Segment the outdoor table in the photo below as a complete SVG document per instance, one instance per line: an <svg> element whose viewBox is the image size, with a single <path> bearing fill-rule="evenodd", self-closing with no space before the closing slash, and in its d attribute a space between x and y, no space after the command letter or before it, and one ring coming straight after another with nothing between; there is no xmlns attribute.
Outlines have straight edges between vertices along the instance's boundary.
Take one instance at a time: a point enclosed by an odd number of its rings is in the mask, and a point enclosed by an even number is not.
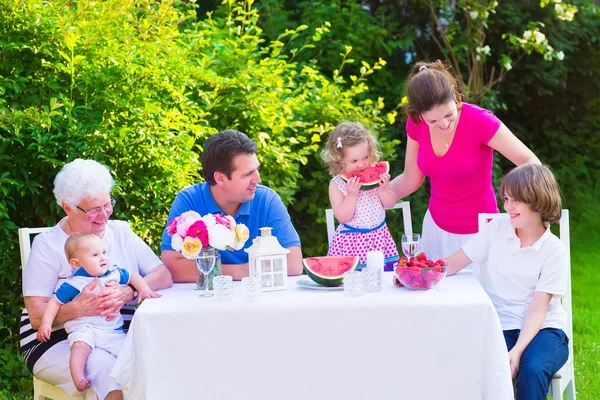
<svg viewBox="0 0 600 400"><path fill-rule="evenodd" d="M299 287L295 282L307 276L288 278L288 291L263 293L261 302L249 303L242 296L240 283L234 283L234 300L221 302L213 298L200 298L194 284L176 284L173 288L162 291L163 298L146 300L136 313L112 375L123 388L125 399L236 399L276 400L309 399L414 399L451 400L512 399L512 384L506 347L497 315L491 302L472 272L464 271L455 276L446 278L432 290L418 291L393 287L391 273L383 273L383 291L352 298L346 297L343 291L312 290Z"/></svg>

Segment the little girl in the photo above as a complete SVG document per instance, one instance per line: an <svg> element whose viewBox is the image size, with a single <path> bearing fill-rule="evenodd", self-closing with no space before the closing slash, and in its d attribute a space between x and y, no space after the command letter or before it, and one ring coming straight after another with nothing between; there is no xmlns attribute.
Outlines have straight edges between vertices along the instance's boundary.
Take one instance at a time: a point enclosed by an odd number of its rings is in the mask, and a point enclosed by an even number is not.
<svg viewBox="0 0 600 400"><path fill-rule="evenodd" d="M330 183L329 195L334 215L340 223L334 235L327 256L346 255L355 255L360 257L358 270L365 268L367 251L378 250L383 252L385 259L385 271L391 271L398 258L398 251L385 223L385 208L392 208L396 202L396 197L389 187L390 175L386 173L380 175L381 182L377 188L370 190L360 190L361 184L358 177L353 177L347 183L340 175L362 170L377 162L381 154L377 147L376 139L362 124L351 122L342 122L331 133L327 144L321 155L333 177Z"/></svg>

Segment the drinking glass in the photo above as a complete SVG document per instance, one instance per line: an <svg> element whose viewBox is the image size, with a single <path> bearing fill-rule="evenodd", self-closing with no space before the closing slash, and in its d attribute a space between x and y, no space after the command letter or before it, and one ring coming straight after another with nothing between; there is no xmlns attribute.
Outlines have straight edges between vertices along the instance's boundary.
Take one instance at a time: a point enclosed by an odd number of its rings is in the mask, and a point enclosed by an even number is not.
<svg viewBox="0 0 600 400"><path fill-rule="evenodd" d="M244 277L242 280L242 284L244 296L245 300L249 302L256 302L261 300L262 296L262 279L255 277Z"/></svg>
<svg viewBox="0 0 600 400"><path fill-rule="evenodd" d="M344 290L344 294L349 297L357 297L362 296L363 292L363 283L364 275L359 271L350 271L344 274L343 284Z"/></svg>
<svg viewBox="0 0 600 400"><path fill-rule="evenodd" d="M209 247L202 249L195 260L197 268L205 277L204 282L204 288L205 292L198 297L212 297L214 294L209 292L209 281L208 276L213 269L215 265L216 257L216 250L212 248Z"/></svg>
<svg viewBox="0 0 600 400"><path fill-rule="evenodd" d="M215 299L220 301L224 301L231 300L233 296L233 284L232 277L228 275L224 275L222 276L218 276L214 277L214 291Z"/></svg>
<svg viewBox="0 0 600 400"><path fill-rule="evenodd" d="M369 293L374 293L378 292L382 290L382 269L377 267L372 266L368 266L368 267L362 270L362 272L364 275L363 280L363 284L364 292Z"/></svg>
<svg viewBox="0 0 600 400"><path fill-rule="evenodd" d="M407 258L413 257L419 252L420 246L420 235L416 234L408 235L404 234L401 239L402 243L402 248L403 252Z"/></svg>

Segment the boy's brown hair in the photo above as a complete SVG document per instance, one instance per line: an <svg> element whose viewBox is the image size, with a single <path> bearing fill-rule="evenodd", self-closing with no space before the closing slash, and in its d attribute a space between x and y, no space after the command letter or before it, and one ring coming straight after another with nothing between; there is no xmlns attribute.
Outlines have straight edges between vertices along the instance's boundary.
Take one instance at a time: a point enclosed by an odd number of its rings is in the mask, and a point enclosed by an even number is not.
<svg viewBox="0 0 600 400"><path fill-rule="evenodd" d="M543 221L552 223L560 221L562 210L562 202L559 187L556 178L547 166L535 164L523 164L510 171L504 178L499 189L500 197L503 198L507 195L519 201L529 205L533 211L540 213Z"/></svg>

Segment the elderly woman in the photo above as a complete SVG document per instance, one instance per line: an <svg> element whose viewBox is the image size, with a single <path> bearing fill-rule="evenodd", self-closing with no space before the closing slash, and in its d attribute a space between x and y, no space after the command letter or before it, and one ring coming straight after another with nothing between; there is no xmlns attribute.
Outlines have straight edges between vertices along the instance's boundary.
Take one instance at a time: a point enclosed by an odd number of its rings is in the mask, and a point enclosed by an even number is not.
<svg viewBox="0 0 600 400"><path fill-rule="evenodd" d="M58 224L49 230L35 237L29 259L23 267L23 293L26 309L23 313L21 325L21 351L29 369L37 378L57 386L73 396L78 393L72 381L69 368L69 345L62 323L83 316L102 315L109 319L114 318L118 312L123 313L126 329L136 308L129 306L122 309L125 304L135 299L136 294L131 286L108 285L104 288L96 287L95 281L88 285L75 300L62 306L56 318L50 340L44 343L37 342L35 335L44 311L57 286L73 272L65 256L64 245L70 234L90 232L102 237L111 263L142 275L152 289L157 290L172 286L171 275L153 251L132 231L127 223L122 221L108 221L116 201L110 195L114 182L107 167L92 160L77 159L65 165L55 178L54 197L67 215ZM91 388L85 392L86 399L122 399L122 392L110 375L116 356L97 348L90 353L86 366L86 377L91 378Z"/></svg>

